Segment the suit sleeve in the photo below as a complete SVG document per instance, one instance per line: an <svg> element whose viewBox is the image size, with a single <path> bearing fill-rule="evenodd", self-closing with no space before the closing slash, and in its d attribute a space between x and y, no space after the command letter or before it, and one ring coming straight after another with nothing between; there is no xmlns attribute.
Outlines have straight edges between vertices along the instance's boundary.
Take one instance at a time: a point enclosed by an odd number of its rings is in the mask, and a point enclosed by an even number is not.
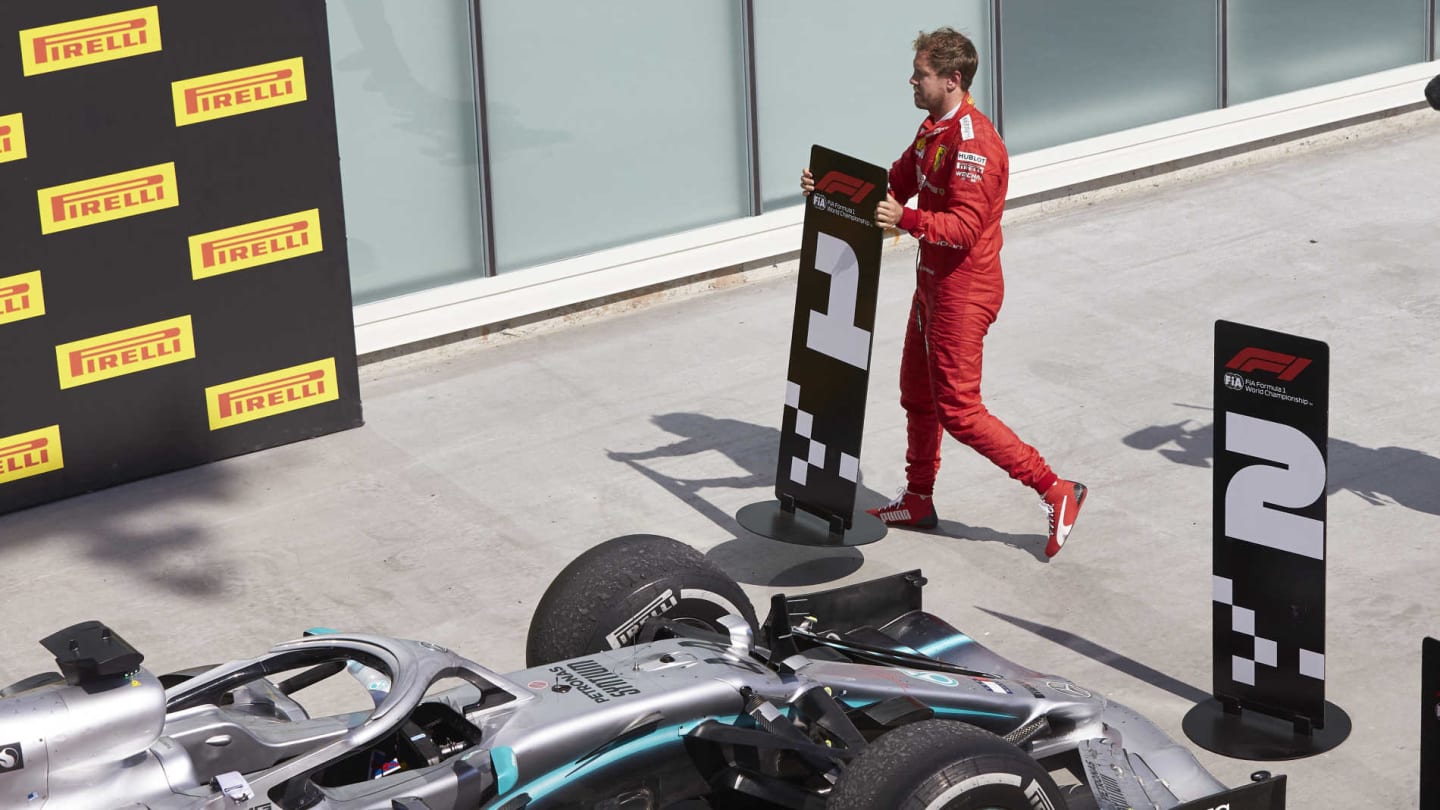
<svg viewBox="0 0 1440 810"><path fill-rule="evenodd" d="M913 147L907 147L900 157L892 165L888 173L889 192L903 205L917 193L914 151Z"/></svg>
<svg viewBox="0 0 1440 810"><path fill-rule="evenodd" d="M969 249L975 245L985 230L993 224L1007 183L1008 157L1001 141L988 139L958 142L956 152L983 157L983 163L963 158L957 154L942 205L935 210L905 209L898 226L920 240L943 246Z"/></svg>

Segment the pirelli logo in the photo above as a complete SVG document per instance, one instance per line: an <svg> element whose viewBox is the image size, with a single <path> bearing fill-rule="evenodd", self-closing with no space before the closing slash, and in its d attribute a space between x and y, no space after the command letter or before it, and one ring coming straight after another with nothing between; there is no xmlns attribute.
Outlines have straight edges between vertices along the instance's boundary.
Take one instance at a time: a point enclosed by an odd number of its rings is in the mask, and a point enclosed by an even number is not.
<svg viewBox="0 0 1440 810"><path fill-rule="evenodd" d="M318 208L189 237L192 278L197 280L323 251Z"/></svg>
<svg viewBox="0 0 1440 810"><path fill-rule="evenodd" d="M44 189L38 191L42 233L47 234L138 215L178 206L178 190L174 163L166 163Z"/></svg>
<svg viewBox="0 0 1440 810"><path fill-rule="evenodd" d="M63 457L61 447L59 425L54 425L29 432L0 438L0 485L63 468Z"/></svg>
<svg viewBox="0 0 1440 810"><path fill-rule="evenodd" d="M23 122L23 114L16 114L0 116L0 163L4 163L21 160L27 157L27 152Z"/></svg>
<svg viewBox="0 0 1440 810"><path fill-rule="evenodd" d="M206 388L210 430L215 430L336 400L339 396L334 357L291 367Z"/></svg>
<svg viewBox="0 0 1440 810"><path fill-rule="evenodd" d="M176 125L182 126L305 101L307 97L303 58L290 59L174 82L172 88Z"/></svg>
<svg viewBox="0 0 1440 810"><path fill-rule="evenodd" d="M142 8L19 31L24 75L30 76L161 51L161 40L157 5Z"/></svg>
<svg viewBox="0 0 1440 810"><path fill-rule="evenodd" d="M56 346L56 351L61 389L67 389L195 358L195 346L190 315L179 317Z"/></svg>
<svg viewBox="0 0 1440 810"><path fill-rule="evenodd" d="M0 325L45 315L43 291L40 271L36 271L0 279Z"/></svg>

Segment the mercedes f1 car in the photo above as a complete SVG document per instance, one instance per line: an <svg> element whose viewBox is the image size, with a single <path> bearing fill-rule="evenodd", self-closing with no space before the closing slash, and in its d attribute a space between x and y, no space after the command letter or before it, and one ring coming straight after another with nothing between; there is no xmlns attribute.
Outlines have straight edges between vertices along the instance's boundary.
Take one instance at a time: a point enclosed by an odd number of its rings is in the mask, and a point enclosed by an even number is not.
<svg viewBox="0 0 1440 810"><path fill-rule="evenodd" d="M1267 777L1230 791L1144 717L1064 678L1038 673L1007 661L920 607L924 577L917 571L803 596L776 596L762 625L738 585L696 551L666 537L635 535L604 542L570 563L543 595L531 624L525 670L502 675L433 644L374 636L321 633L284 643L253 659L158 676L141 667L142 655L98 621L73 626L42 640L60 668L0 689L0 807L67 810L206 808L213 810L449 810L583 807L616 810L672 808L928 808L1022 810L1097 808L1278 810L1284 806L1284 776Z"/></svg>

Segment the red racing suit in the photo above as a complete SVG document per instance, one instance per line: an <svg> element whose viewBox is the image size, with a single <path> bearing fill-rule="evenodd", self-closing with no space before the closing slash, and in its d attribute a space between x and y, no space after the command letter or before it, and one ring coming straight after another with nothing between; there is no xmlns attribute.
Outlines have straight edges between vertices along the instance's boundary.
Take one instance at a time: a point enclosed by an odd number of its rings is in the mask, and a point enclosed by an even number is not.
<svg viewBox="0 0 1440 810"><path fill-rule="evenodd" d="M940 444L945 431L983 455L1015 479L1043 493L1057 478L1037 451L1022 441L983 405L980 390L984 336L1000 311L1004 288L999 254L1002 244L1001 220L1008 183L1008 153L1001 138L967 93L959 108L938 122L926 117L913 143L889 169L890 192L903 204L918 193L918 209L905 208L898 225L920 241L914 297L903 349L900 377L901 403L907 415L907 489L922 495L931 495L940 462Z"/></svg>

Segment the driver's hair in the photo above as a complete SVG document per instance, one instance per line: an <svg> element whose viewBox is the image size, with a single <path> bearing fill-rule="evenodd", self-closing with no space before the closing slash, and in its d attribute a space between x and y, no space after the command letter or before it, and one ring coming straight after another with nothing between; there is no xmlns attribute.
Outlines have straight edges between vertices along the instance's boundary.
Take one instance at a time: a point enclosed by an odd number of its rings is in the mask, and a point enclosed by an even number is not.
<svg viewBox="0 0 1440 810"><path fill-rule="evenodd" d="M939 76L944 77L959 72L961 79L961 89L968 91L977 72L979 59L975 45L967 36L949 27L942 27L930 32L920 32L913 44L915 54L926 54L931 68Z"/></svg>

